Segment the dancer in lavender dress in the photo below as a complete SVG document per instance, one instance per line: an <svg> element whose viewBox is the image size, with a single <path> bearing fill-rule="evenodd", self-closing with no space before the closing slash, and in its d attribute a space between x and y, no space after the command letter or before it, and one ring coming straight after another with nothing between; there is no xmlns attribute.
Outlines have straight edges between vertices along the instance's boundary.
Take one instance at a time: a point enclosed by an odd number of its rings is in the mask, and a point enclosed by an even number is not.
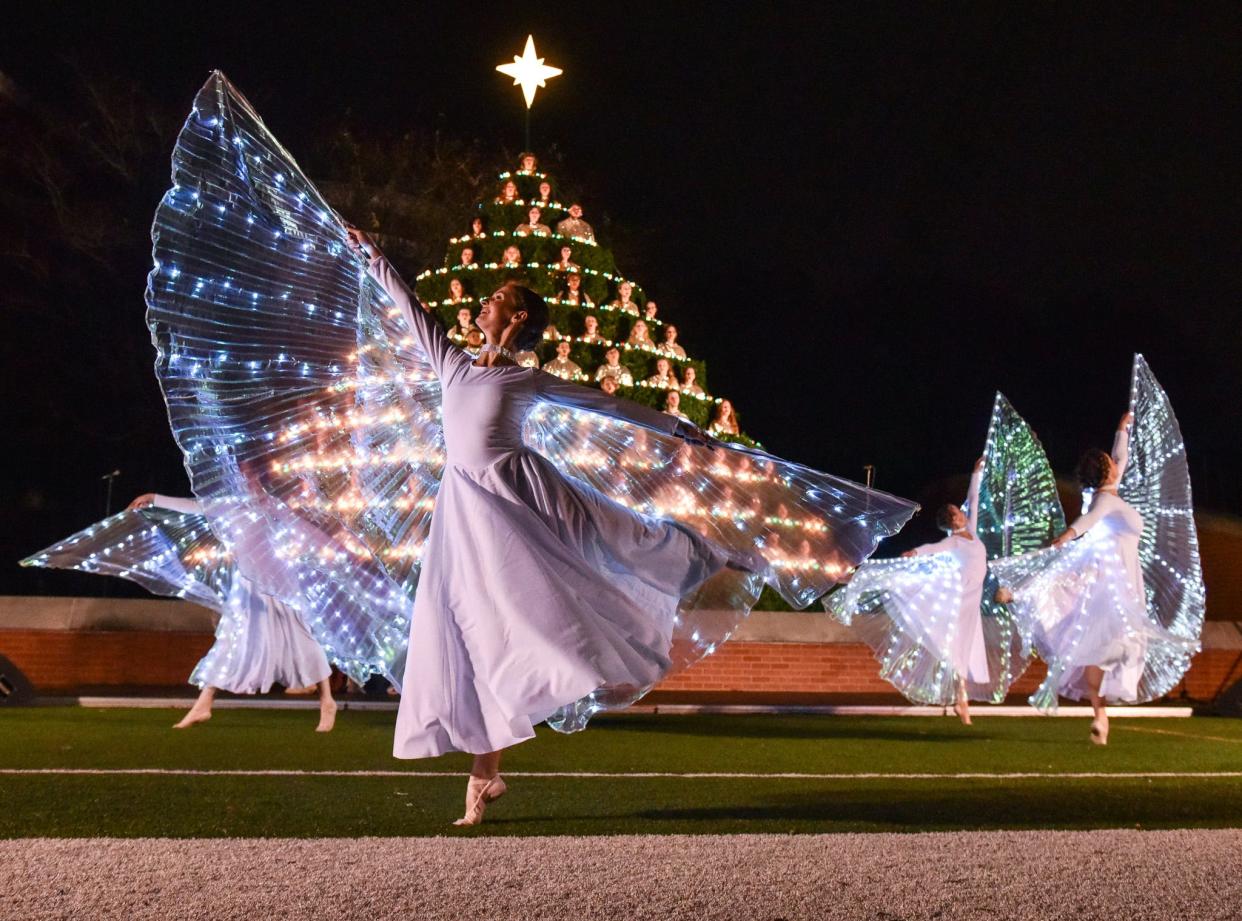
<svg viewBox="0 0 1242 921"><path fill-rule="evenodd" d="M547 305L530 290L510 282L485 299L476 321L488 340L477 360L455 347L363 232L351 229L352 240L370 254L370 273L393 299L442 384L447 455L415 602L394 745L397 758L423 758L459 750L476 754L462 825L481 821L484 805L506 792L498 773L501 750L533 737L535 724L603 686L650 687L668 670L670 638L679 600L726 567L759 571L766 567L758 556L738 560L677 521L646 518L569 479L523 442L523 424L530 409L540 401L584 409L702 444L715 443L692 423L517 364L513 354L537 342L547 324Z"/></svg>

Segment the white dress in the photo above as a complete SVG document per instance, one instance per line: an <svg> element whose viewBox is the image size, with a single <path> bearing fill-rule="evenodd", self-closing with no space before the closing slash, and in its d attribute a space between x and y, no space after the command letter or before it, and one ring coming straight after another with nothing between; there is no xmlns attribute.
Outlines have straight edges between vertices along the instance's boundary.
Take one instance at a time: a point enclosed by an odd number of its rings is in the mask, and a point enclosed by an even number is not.
<svg viewBox="0 0 1242 921"><path fill-rule="evenodd" d="M828 597L824 605L829 612L854 628L858 636L869 645L880 664L880 675L913 702L948 706L957 698L959 678L966 680L968 697L984 700L994 699L997 689L988 665L988 653L981 612L982 593L987 573L987 549L976 533L982 470L972 476L968 498L969 516L966 530L914 549L914 558L865 561L847 584Z"/></svg>
<svg viewBox="0 0 1242 921"><path fill-rule="evenodd" d="M675 417L531 369L513 366L480 367L449 341L431 317L412 303L408 289L382 257L370 267L373 275L392 297L441 382L446 460L416 594L394 743L395 757L422 758L459 750L477 754L501 749L533 737L533 726L604 685L646 688L668 670L671 637L680 599L730 563L727 551L676 522L645 517L612 502L585 484L567 479L548 460L525 445L522 430L528 411L539 402L552 402L609 415L671 435L684 430Z"/></svg>
<svg viewBox="0 0 1242 921"><path fill-rule="evenodd" d="M237 694L267 693L275 683L287 688L302 688L317 684L330 676L331 668L323 650L295 609L262 590L241 572L245 567L241 565L233 577L223 604L217 607L220 615L213 645L192 672L189 682L201 688L209 686ZM200 504L194 500L156 495L154 505L191 516L201 514ZM244 548L233 548L234 556L244 555Z"/></svg>
<svg viewBox="0 0 1242 921"><path fill-rule="evenodd" d="M977 534L977 519L982 471L972 474L968 498L968 524L964 532L956 532L937 542L922 545L914 549L915 556L943 554L953 558L958 570L956 619L942 619L934 626L926 620L927 611L913 610L909 614L924 621L923 632L935 647L942 650L943 660L951 664L955 674L970 684L986 685L990 681L981 614L982 593L987 575L987 551Z"/></svg>
<svg viewBox="0 0 1242 921"><path fill-rule="evenodd" d="M1089 699L1085 668L1098 666L1104 671L1100 694L1109 701L1135 702L1150 643L1178 646L1185 644L1149 619L1139 549L1144 523L1138 511L1116 494L1115 487L1096 491L1087 511L1070 525L1077 537L1068 544L994 564L1002 581L1014 595L1011 607L1028 632L1035 649L1048 666L1047 691L1071 699ZM1128 459L1128 432L1119 431L1115 440L1112 458L1123 473Z"/></svg>

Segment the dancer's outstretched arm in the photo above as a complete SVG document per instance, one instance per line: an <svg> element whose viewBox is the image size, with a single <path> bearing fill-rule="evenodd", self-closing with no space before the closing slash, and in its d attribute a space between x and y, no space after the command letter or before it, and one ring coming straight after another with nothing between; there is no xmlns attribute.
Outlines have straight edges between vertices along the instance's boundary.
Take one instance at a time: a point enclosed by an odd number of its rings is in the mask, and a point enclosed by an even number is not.
<svg viewBox="0 0 1242 921"><path fill-rule="evenodd" d="M980 489L985 463L985 457L980 457L975 464L970 481L967 500L969 510L968 517L968 529L973 536L977 533L977 525Z"/></svg>
<svg viewBox="0 0 1242 921"><path fill-rule="evenodd" d="M368 235L355 228L346 228L354 247L368 260L368 273L389 295L402 315L415 340L426 355L436 375L442 379L446 367L470 360L469 356L454 345L427 309L419 301Z"/></svg>
<svg viewBox="0 0 1242 921"><path fill-rule="evenodd" d="M196 499L190 498L171 497L153 493L148 493L139 496L130 503L127 509L137 509L154 506L186 514L202 515L201 505Z"/></svg>
<svg viewBox="0 0 1242 921"><path fill-rule="evenodd" d="M1121 419L1115 437L1111 456L1118 469L1118 479L1124 474L1128 460L1129 434L1130 428L1133 421L1133 414L1128 412Z"/></svg>
<svg viewBox="0 0 1242 921"><path fill-rule="evenodd" d="M537 387L540 397L548 402L591 411L662 433L684 438L691 442L714 446L720 444L693 424L653 408L641 405L626 399L608 395L600 390L569 382L548 373L539 373L537 377Z"/></svg>

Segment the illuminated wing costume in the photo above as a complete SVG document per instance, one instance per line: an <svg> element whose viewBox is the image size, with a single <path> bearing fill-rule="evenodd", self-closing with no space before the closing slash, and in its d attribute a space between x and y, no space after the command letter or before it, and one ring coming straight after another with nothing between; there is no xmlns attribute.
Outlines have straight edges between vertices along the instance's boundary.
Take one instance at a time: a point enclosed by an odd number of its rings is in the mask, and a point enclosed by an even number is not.
<svg viewBox="0 0 1242 921"><path fill-rule="evenodd" d="M1183 676L1198 645L1204 614L1204 593L1185 447L1170 402L1141 355L1134 356L1130 408L1135 417L1130 432L1118 432L1112 458L1123 470L1117 493L1098 491L1084 506L1083 515L1071 525L1078 536L1068 544L1008 559L995 567L997 578L1015 594L1011 606L1048 666L1048 676L1030 701L1041 709L1056 709L1058 695L1080 700L1090 697L1083 669L1097 665L1105 671L1100 693L1110 701L1145 702L1167 694Z"/></svg>
<svg viewBox="0 0 1242 921"><path fill-rule="evenodd" d="M238 572L232 555L216 539L207 520L183 500L171 500L166 505L122 512L87 528L23 561L23 565L71 569L129 579L156 594L187 599L219 613L215 642L195 668L188 681L200 687L211 686L235 693L267 692L275 682L287 688L309 687L327 678L331 670L323 651L309 633L296 611L259 589L255 582Z"/></svg>
<svg viewBox="0 0 1242 921"><path fill-rule="evenodd" d="M825 602L826 609L853 627L877 655L883 677L914 702L946 706L954 702L958 680L964 679L970 699L1002 702L1012 682L1024 671L1030 658L1021 630L1008 610L992 600L995 589L987 573L988 561L1042 546L1065 526L1053 475L1041 443L1001 393L996 394L985 447L983 470L973 476L967 502L968 528L978 540L955 535L917 549L914 558L866 561L848 584L835 591Z"/></svg>
<svg viewBox="0 0 1242 921"><path fill-rule="evenodd" d="M799 608L808 605L910 518L914 504L756 452L693 447L682 441L674 418L528 368L476 369L417 306L402 301L404 286L385 261L369 268L347 248L338 218L240 94L217 72L200 92L174 150L174 184L160 205L153 230L155 263L148 285L148 320L158 352L156 369L195 493L222 545L244 546L266 588L298 609L335 662L357 679L375 670L402 684L421 738L406 754L505 744L530 736L532 723L546 717L559 730L579 729L596 710L629 704L668 671L691 664L728 637L768 583Z"/></svg>

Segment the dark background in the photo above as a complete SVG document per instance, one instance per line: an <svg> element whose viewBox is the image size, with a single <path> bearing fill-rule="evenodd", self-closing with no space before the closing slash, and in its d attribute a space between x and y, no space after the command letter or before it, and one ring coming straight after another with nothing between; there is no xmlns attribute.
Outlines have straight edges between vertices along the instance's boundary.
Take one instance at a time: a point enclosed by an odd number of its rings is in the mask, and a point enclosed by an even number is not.
<svg viewBox="0 0 1242 921"><path fill-rule="evenodd" d="M23 212L6 215L4 281L5 453L0 591L93 592L104 580L16 569L16 559L101 517L104 472L119 467L118 504L147 489L183 494L187 487L160 405L142 303L149 218L168 179L167 154L195 93L213 67L225 71L297 158L346 118L363 133L415 131L472 142L500 168L521 145L521 93L493 68L520 52L529 31L548 62L566 71L537 96L533 117L535 151L554 154L586 197L587 217L611 234L622 270L642 281L693 353L708 360L714 392L734 398L746 429L775 453L855 479L874 463L880 488L926 500L945 479L967 471L981 447L993 392L1001 388L1041 435L1059 472L1068 473L1084 446L1106 446L1126 403L1131 353L1142 350L1173 399L1186 437L1199 507L1242 514L1241 445L1236 422L1242 354L1238 151L1242 24L1236 5L935 4L404 4L400 13L355 5L199 4L6 7L0 62L9 95L64 122L44 143L81 149L49 152L71 163L85 155L93 128L73 123L72 80L137 86L162 117L144 125L159 156L128 160L124 201L104 209L100 264L62 254L42 274L22 268L26 231L44 220L27 195ZM129 299L67 295L43 305L39 291L90 291L94 272L128 285ZM69 198L92 195L94 168L64 178Z"/></svg>

